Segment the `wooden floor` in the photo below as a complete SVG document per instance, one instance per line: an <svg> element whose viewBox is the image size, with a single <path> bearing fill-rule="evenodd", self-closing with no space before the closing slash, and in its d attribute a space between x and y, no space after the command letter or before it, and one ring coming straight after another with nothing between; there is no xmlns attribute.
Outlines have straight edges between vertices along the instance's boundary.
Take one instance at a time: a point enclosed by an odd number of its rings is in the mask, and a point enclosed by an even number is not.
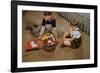
<svg viewBox="0 0 100 73"><path fill-rule="evenodd" d="M27 25L32 25L32 23L34 23L38 25L40 25L42 21L42 16L43 18L42 12L35 12L29 11L31 12L26 12L23 16L22 22L23 28L23 49L22 47L23 53L22 53L23 55L22 60L23 62L27 62L42 61L47 61L62 60L70 60L85 59L89 59L90 57L90 46L89 48L90 42L89 42L90 40L89 35L85 34L87 33L82 32L82 43L80 47L76 49L68 48L69 47L61 48L60 49L60 45L62 40L63 32L67 31L68 33L69 31L70 23L66 20L61 17L56 13L52 13L55 15L57 21L56 23L57 27L58 41L60 42L57 46L55 50L52 52L47 52L41 49L42 50L36 50L28 52L25 52L25 43L27 43L27 41L32 40L34 38L29 32L24 29Z"/></svg>

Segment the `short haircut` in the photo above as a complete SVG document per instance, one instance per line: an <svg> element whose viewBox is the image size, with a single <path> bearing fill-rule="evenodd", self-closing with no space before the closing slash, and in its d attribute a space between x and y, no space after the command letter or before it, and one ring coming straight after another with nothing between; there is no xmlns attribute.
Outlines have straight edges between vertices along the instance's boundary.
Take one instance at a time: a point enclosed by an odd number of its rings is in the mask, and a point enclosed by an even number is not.
<svg viewBox="0 0 100 73"><path fill-rule="evenodd" d="M78 24L77 20L75 19L74 18L70 25L73 26L77 26Z"/></svg>
<svg viewBox="0 0 100 73"><path fill-rule="evenodd" d="M43 14L44 16L51 15L53 13L49 11L44 11Z"/></svg>

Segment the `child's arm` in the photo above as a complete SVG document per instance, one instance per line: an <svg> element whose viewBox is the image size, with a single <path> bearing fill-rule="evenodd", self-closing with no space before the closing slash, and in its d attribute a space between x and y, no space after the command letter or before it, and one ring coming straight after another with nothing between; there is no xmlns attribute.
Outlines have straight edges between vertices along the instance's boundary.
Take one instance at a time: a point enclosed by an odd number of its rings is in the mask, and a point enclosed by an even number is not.
<svg viewBox="0 0 100 73"><path fill-rule="evenodd" d="M45 30L45 20L43 18L41 30L40 33L41 36L44 32Z"/></svg>
<svg viewBox="0 0 100 73"><path fill-rule="evenodd" d="M67 39L72 42L75 38L71 37L73 38Z"/></svg>
<svg viewBox="0 0 100 73"><path fill-rule="evenodd" d="M43 25L41 28L40 35L42 35L44 33L45 29L45 27Z"/></svg>
<svg viewBox="0 0 100 73"><path fill-rule="evenodd" d="M71 35L67 32L65 32L63 38L64 39L68 38L70 37L67 37Z"/></svg>
<svg viewBox="0 0 100 73"><path fill-rule="evenodd" d="M42 22L42 26L45 26L45 19L43 18Z"/></svg>

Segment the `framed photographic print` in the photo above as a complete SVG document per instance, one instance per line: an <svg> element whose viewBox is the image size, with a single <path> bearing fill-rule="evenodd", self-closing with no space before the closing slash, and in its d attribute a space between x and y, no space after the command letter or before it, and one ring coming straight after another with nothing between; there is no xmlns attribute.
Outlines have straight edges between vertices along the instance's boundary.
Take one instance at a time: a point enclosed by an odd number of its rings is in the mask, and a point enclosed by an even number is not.
<svg viewBox="0 0 100 73"><path fill-rule="evenodd" d="M14 72L34 71L50 70L67 69L80 68L97 67L97 6L95 5L84 5L74 4L54 3L40 2L22 1L11 1L11 71Z"/></svg>

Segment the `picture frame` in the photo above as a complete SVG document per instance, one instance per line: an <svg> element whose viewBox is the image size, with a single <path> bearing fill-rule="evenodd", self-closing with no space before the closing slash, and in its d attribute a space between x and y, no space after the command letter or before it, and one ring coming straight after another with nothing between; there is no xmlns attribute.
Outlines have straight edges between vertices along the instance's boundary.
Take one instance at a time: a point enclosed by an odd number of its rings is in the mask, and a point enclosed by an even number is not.
<svg viewBox="0 0 100 73"><path fill-rule="evenodd" d="M11 1L11 72L20 72L33 71L37 71L52 70L69 69L82 68L86 68L97 67L97 6L95 5L89 5L73 4L56 3L39 2L27 1ZM68 60L69 61L65 60L58 61L50 62L52 61L39 62L35 62L31 64L31 62L29 65L21 60L22 54L19 54L19 48L18 50L19 46L17 45L20 45L21 46L20 50L22 48L22 42L19 42L22 40L18 36L23 37L19 35L22 35L22 22L21 19L22 21L22 16L24 12L22 14L22 10L38 11L42 11L42 9L44 9L43 11L54 11L59 13L59 10L63 12L67 12L68 10L72 12L83 11L83 13L86 9L87 13L90 13L90 24L91 22L90 28L90 32L86 32L89 33L90 37L90 48L91 48L92 45L92 49L89 50L93 50L91 51L90 52L90 58L85 61L86 60L82 59L82 63L79 59L78 61L76 60L70 60L72 61ZM23 64L24 62L26 65ZM91 40L92 38L93 40L93 41ZM62 13L61 15L63 15ZM20 23L21 25L19 25ZM20 59L21 61L19 61ZM18 63L20 62L20 64ZM20 67L18 66L20 65ZM92 33L94 34L91 34ZM22 65L21 63L22 62Z"/></svg>

